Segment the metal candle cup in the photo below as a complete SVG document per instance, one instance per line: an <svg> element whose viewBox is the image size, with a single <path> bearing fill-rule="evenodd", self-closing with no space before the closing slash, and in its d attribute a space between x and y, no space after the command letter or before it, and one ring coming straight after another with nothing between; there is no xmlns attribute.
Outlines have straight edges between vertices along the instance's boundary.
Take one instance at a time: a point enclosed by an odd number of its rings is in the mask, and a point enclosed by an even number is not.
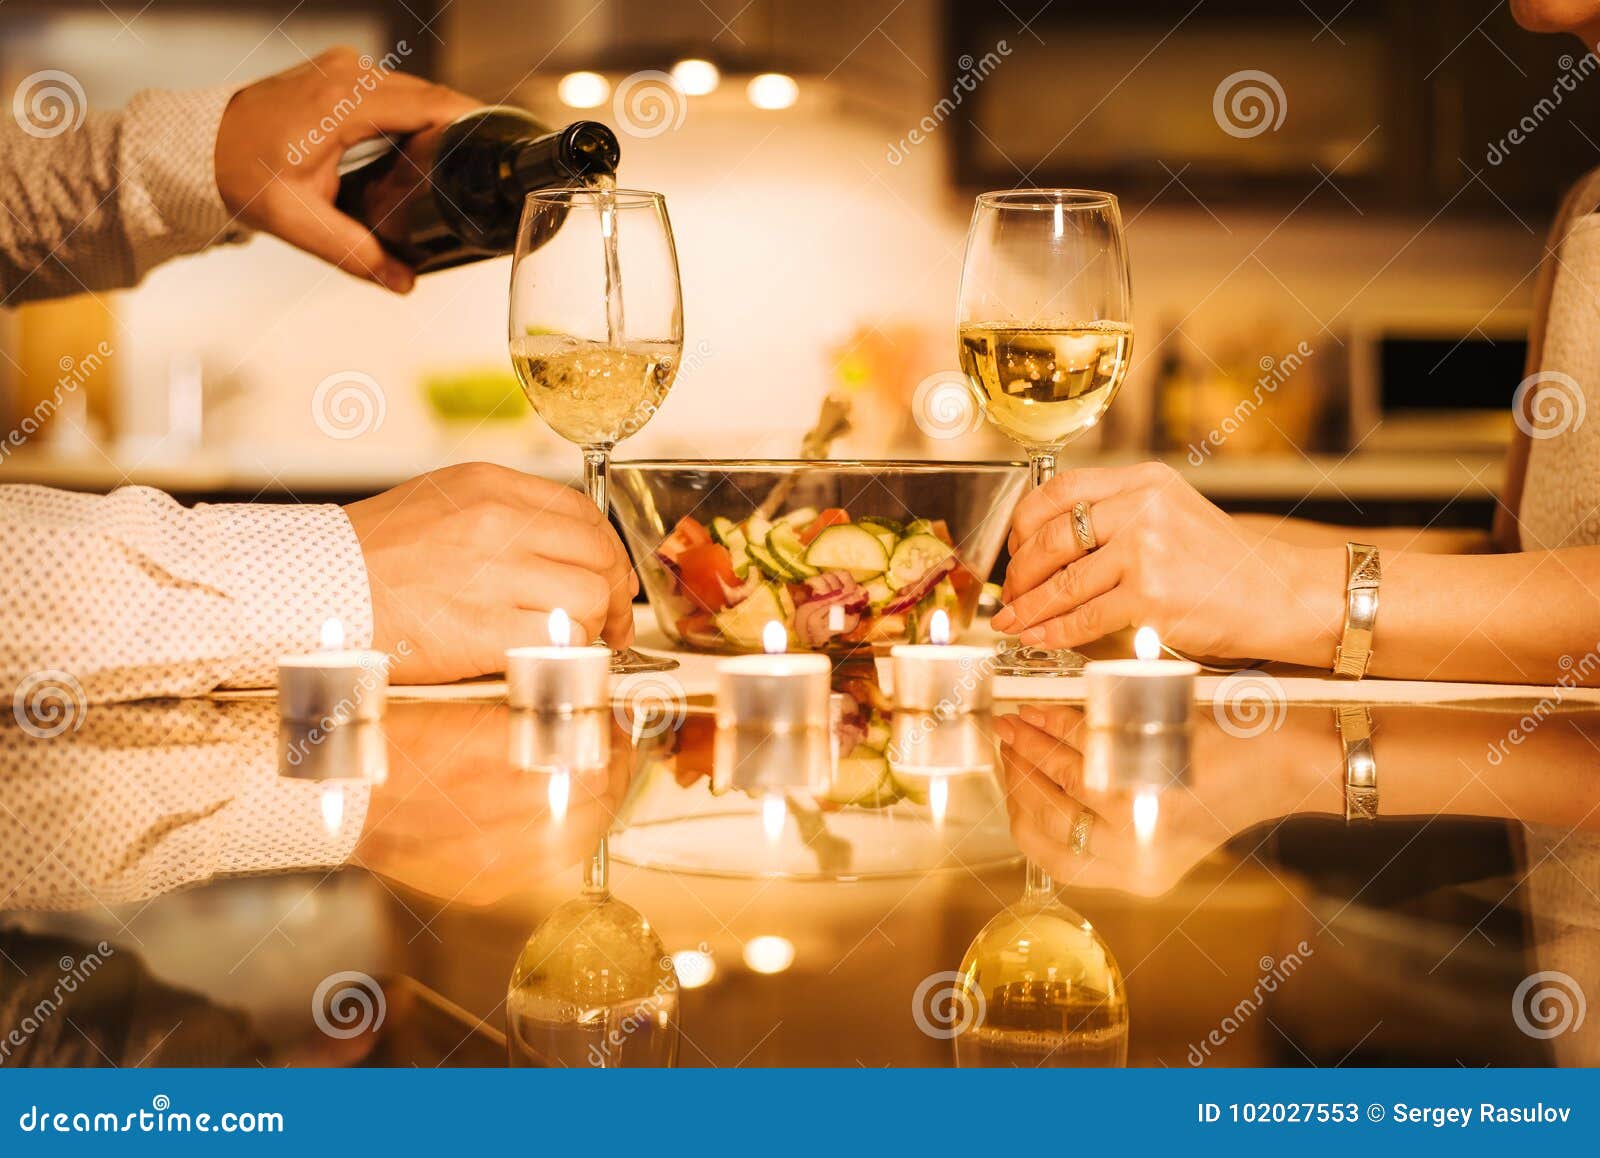
<svg viewBox="0 0 1600 1158"><path fill-rule="evenodd" d="M995 763L994 741L987 713L948 714L896 710L891 718L891 739L886 751L891 769L897 773L928 776L992 770Z"/></svg>
<svg viewBox="0 0 1600 1158"><path fill-rule="evenodd" d="M890 649L895 707L912 711L941 711L949 713L963 713L989 710L993 699L993 650L981 647L940 644L900 644Z"/></svg>
<svg viewBox="0 0 1600 1158"><path fill-rule="evenodd" d="M1086 699L1085 718L1089 728L1127 728L1148 730L1187 725L1193 705L1195 680L1200 670L1197 664L1176 660L1134 659L1089 662L1084 669Z"/></svg>
<svg viewBox="0 0 1600 1158"><path fill-rule="evenodd" d="M825 783L832 756L830 661L822 655L774 654L731 658L717 664L717 727L712 782L718 789L743 788L815 787Z"/></svg>
<svg viewBox="0 0 1600 1158"><path fill-rule="evenodd" d="M508 702L514 708L539 712L567 714L604 708L609 703L610 683L610 651L602 646L531 646L510 648L505 654Z"/></svg>
<svg viewBox="0 0 1600 1158"><path fill-rule="evenodd" d="M277 685L280 719L307 724L326 722L332 726L354 722L372 722L382 718L386 704L388 657L380 650L331 650L308 655L285 657L278 661Z"/></svg>
<svg viewBox="0 0 1600 1158"><path fill-rule="evenodd" d="M515 710L511 711L508 758L512 766L522 771L551 773L584 771L607 766L610 758L612 714L600 708L573 712Z"/></svg>

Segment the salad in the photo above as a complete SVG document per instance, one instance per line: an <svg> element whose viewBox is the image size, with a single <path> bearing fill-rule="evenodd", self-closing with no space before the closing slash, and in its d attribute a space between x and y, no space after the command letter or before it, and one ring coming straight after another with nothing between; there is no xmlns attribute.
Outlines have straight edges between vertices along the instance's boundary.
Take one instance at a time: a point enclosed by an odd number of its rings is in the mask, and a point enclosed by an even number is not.
<svg viewBox="0 0 1600 1158"><path fill-rule="evenodd" d="M957 630L970 621L983 583L959 558L943 520L914 519L908 522L877 516L854 518L842 508L815 509L807 506L767 521L758 512L738 522L719 516L707 524L685 516L656 548L655 557L667 575L668 600L680 639L692 645L721 650L760 650L764 625L776 620L787 628L789 647L805 650L845 650L871 644L925 639L931 612L943 608Z"/></svg>

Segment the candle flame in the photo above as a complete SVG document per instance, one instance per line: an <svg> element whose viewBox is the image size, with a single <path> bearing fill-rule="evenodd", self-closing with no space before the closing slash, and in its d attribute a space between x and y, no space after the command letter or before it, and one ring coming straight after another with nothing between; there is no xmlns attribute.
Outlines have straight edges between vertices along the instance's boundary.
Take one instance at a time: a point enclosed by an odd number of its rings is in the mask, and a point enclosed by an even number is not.
<svg viewBox="0 0 1600 1158"><path fill-rule="evenodd" d="M1155 831L1159 814L1159 797L1154 791L1145 790L1136 795L1133 804L1133 822L1137 841L1142 844L1149 842Z"/></svg>
<svg viewBox="0 0 1600 1158"><path fill-rule="evenodd" d="M341 785L329 784L324 787L320 797L321 812L326 831L331 835L337 835L342 826L345 810L345 800Z"/></svg>
<svg viewBox="0 0 1600 1158"><path fill-rule="evenodd" d="M935 610L929 618L929 643L942 646L949 644L951 635L949 617L946 611L941 608Z"/></svg>
<svg viewBox="0 0 1600 1158"><path fill-rule="evenodd" d="M330 651L342 648L345 640L345 633L341 620L336 617L331 617L323 622L320 629L320 643L322 649Z"/></svg>
<svg viewBox="0 0 1600 1158"><path fill-rule="evenodd" d="M566 647L571 645L571 623L570 616L562 608L556 608L550 612L548 619L548 629L551 645L555 647Z"/></svg>
<svg viewBox="0 0 1600 1158"><path fill-rule="evenodd" d="M764 797L762 803L762 825L767 842L772 845L776 844L781 837L786 821L786 805L782 795L774 793Z"/></svg>
<svg viewBox="0 0 1600 1158"><path fill-rule="evenodd" d="M1160 657L1161 651L1161 645L1158 633L1155 629L1149 626L1144 626L1139 628L1135 635L1134 648L1137 658L1141 660L1154 660Z"/></svg>
<svg viewBox="0 0 1600 1158"><path fill-rule="evenodd" d="M766 654L783 654L787 648L787 633L782 623L776 620L766 622L762 632L762 639L763 649Z"/></svg>

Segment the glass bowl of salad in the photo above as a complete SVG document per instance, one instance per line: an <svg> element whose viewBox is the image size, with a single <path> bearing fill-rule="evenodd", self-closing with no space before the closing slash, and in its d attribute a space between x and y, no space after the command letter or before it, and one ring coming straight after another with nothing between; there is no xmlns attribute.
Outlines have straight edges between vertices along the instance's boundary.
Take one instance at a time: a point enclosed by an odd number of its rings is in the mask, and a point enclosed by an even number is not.
<svg viewBox="0 0 1600 1158"><path fill-rule="evenodd" d="M759 652L767 622L782 623L791 650L846 654L879 645L926 641L934 611L946 611L953 639L969 626L1027 480L1027 467L1019 463L756 460L702 461L617 461L611 468L611 499L660 628L675 644L692 650L723 653Z"/></svg>

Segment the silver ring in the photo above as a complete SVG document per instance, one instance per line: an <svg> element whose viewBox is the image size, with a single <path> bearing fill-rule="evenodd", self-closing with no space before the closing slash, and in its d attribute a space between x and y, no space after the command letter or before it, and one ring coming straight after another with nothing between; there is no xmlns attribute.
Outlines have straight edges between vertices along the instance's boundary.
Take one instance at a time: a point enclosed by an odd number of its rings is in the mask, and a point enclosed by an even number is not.
<svg viewBox="0 0 1600 1158"><path fill-rule="evenodd" d="M1098 542L1091 519L1091 508L1088 502L1079 500L1072 508L1073 531L1079 545L1086 552L1096 549Z"/></svg>
<svg viewBox="0 0 1600 1158"><path fill-rule="evenodd" d="M1086 809L1077 814L1072 824L1069 840L1069 851L1074 856L1083 856L1087 851L1088 845L1091 838L1094 821L1094 815Z"/></svg>

